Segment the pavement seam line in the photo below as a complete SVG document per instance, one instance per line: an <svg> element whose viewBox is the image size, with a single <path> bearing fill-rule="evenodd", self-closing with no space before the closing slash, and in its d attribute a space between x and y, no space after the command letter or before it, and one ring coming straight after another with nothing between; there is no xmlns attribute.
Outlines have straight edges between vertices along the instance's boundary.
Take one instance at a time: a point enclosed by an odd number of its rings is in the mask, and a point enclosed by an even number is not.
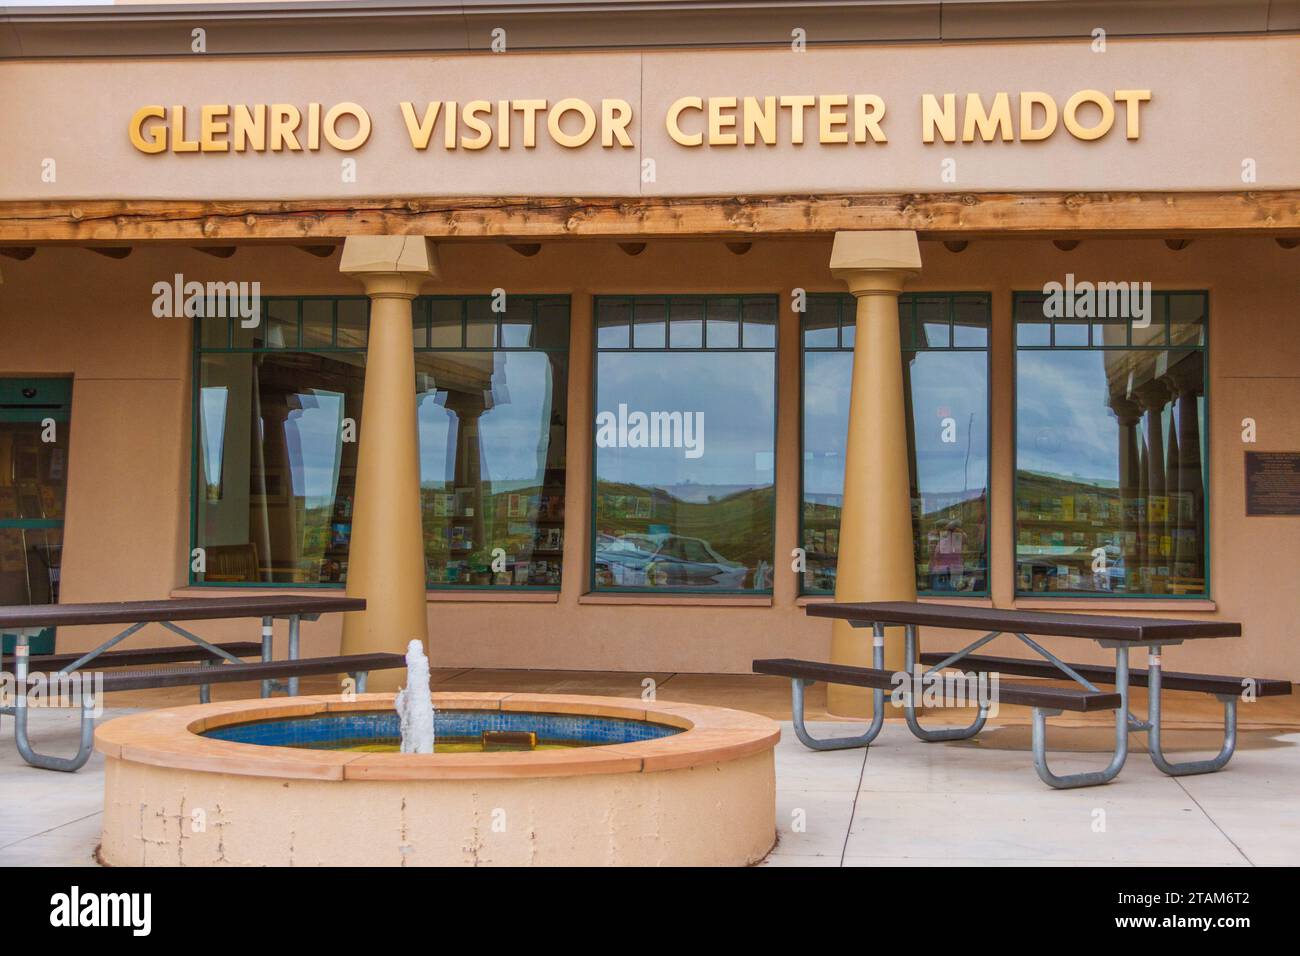
<svg viewBox="0 0 1300 956"><path fill-rule="evenodd" d="M858 801L861 795L865 776L866 766L870 749L870 744L863 748L862 761L859 772L858 783L855 789L849 819L840 854L839 867L843 869L846 856L848 843L852 832Z"/></svg>
<svg viewBox="0 0 1300 956"><path fill-rule="evenodd" d="M6 850L14 847L24 842L55 832L55 831L93 817L102 815L102 809L92 812L38 832L21 838L11 843L0 845L0 851Z"/></svg>
<svg viewBox="0 0 1300 956"><path fill-rule="evenodd" d="M1251 867L1257 866L1239 845L1233 840L1189 790L1184 786L1182 780L1177 777L1172 777L1173 780L1202 813L1209 822L1215 827Z"/></svg>

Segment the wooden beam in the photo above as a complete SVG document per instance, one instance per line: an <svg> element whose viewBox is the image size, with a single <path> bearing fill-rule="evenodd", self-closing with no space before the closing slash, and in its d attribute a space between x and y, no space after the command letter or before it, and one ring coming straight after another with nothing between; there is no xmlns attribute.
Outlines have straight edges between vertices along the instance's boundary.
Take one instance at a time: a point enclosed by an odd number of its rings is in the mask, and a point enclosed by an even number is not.
<svg viewBox="0 0 1300 956"><path fill-rule="evenodd" d="M927 239L1022 236L1151 236L1220 234L1266 236L1300 235L1300 189L1251 192L971 193L723 197L532 198L467 198L269 201L127 200L0 202L0 242L23 244L38 242L330 240L353 235L400 234L462 239L537 239L567 237L604 239L782 237L832 234L839 230L912 229Z"/></svg>

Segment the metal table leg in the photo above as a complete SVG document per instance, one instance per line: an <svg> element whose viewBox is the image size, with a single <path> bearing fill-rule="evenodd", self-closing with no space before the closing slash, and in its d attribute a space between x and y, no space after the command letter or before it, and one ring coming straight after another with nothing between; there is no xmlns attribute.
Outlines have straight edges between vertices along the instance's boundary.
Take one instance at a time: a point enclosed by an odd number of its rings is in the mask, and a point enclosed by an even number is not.
<svg viewBox="0 0 1300 956"><path fill-rule="evenodd" d="M273 658L273 617L262 617L262 648L261 661L270 662ZM268 698L273 694L273 681L269 679L262 679L261 684L261 698Z"/></svg>
<svg viewBox="0 0 1300 956"><path fill-rule="evenodd" d="M297 614L289 616L288 633L288 660L295 660L299 659L300 625L300 618ZM299 677L289 677L287 683L287 692L289 696L297 696L299 691Z"/></svg>
<svg viewBox="0 0 1300 956"><path fill-rule="evenodd" d="M78 770L87 762L93 750L94 718L94 701L82 693L80 736L78 751L71 757L56 757L39 753L32 748L28 736L28 710L26 697L28 673L28 660L30 631L21 629L16 636L15 657L15 740L19 753L28 764L44 769L71 772Z"/></svg>
<svg viewBox="0 0 1300 956"><path fill-rule="evenodd" d="M211 703L211 684L202 684L199 688L199 702L203 704ZM216 666L214 661L209 658L201 662L201 667L209 667Z"/></svg>
<svg viewBox="0 0 1300 956"><path fill-rule="evenodd" d="M1062 711L1052 708L1033 707L1032 744L1035 768L1040 779L1053 788L1067 789L1105 784L1118 775L1127 759L1129 723L1128 703L1129 697L1129 663L1127 646L1117 646L1116 651L1116 676L1115 685L1122 701L1115 713L1115 746L1112 758L1104 770L1058 775L1052 772L1047 765L1046 734L1046 717L1059 715Z"/></svg>
<svg viewBox="0 0 1300 956"><path fill-rule="evenodd" d="M941 730L929 730L921 726L917 716L910 684L904 699L904 713L909 730L918 738L927 742L935 742L966 739L974 736L982 730L987 719L988 712L986 707L981 706L974 722L966 728L956 728ZM916 632L915 625L905 625L905 668L909 678L914 674L916 654Z"/></svg>
<svg viewBox="0 0 1300 956"><path fill-rule="evenodd" d="M1172 763L1163 754L1161 736L1161 646L1151 646L1150 651L1148 677L1149 699L1147 724L1148 748L1152 762L1162 772L1171 776L1192 775L1218 771L1227 764L1235 752L1237 724L1237 696L1217 695L1224 706L1224 741L1218 754L1211 759Z"/></svg>
<svg viewBox="0 0 1300 956"><path fill-rule="evenodd" d="M808 748L820 751L830 751L868 746L878 735L883 726L884 712L884 690L879 688L873 690L873 718L866 731L859 735L849 737L822 739L813 737L805 726L805 688L814 685L815 681L796 678L792 680L792 718L796 737ZM883 669L884 638L882 625L876 623L873 627L873 668Z"/></svg>

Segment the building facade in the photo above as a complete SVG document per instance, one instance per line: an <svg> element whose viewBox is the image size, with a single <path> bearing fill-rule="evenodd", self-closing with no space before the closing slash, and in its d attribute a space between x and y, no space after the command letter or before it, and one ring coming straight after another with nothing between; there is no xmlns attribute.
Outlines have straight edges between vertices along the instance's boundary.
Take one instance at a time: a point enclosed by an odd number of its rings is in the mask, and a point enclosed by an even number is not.
<svg viewBox="0 0 1300 956"><path fill-rule="evenodd" d="M909 597L980 605L1236 619L1245 627L1232 652L1248 670L1299 679L1300 451L1300 132L1300 11L1288 4L1127 5L1028 3L951 4L681 5L484 5L452 21L451 9L312 5L4 12L0 84L12 109L0 133L0 592L6 604L341 587L370 601L366 615L307 630L305 652L402 645L425 634L437 666L745 672L757 656L858 658L857 638L802 614L811 600ZM1220 647L1177 649L1179 665L1214 670ZM90 644L89 630L59 633L61 650Z"/></svg>

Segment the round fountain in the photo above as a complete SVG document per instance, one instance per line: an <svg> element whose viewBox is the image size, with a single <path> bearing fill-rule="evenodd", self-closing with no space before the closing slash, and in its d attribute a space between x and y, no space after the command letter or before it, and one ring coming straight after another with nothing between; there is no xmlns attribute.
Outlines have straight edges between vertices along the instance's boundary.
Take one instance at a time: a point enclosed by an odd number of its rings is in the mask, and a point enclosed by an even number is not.
<svg viewBox="0 0 1300 956"><path fill-rule="evenodd" d="M779 737L778 725L765 717L725 708L620 698L510 693L419 693L419 662L408 657L412 679L397 700L392 693L259 699L155 710L108 721L96 731L96 747L105 757L105 803L101 860L112 865L745 865L765 856L775 839L773 749Z"/></svg>

